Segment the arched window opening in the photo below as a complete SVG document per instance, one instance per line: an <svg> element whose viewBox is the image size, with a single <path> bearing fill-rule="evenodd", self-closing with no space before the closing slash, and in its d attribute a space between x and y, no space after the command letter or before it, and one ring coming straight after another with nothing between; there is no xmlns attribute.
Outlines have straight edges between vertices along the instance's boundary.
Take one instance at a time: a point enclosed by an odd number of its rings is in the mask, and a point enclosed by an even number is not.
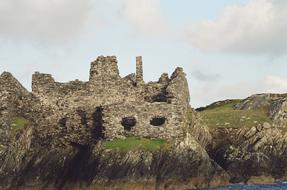
<svg viewBox="0 0 287 190"><path fill-rule="evenodd" d="M157 116L158 117L154 117L150 120L150 124L154 126L161 126L165 124L166 120L166 118L165 117Z"/></svg>
<svg viewBox="0 0 287 190"><path fill-rule="evenodd" d="M137 122L135 118L136 117L126 117L122 118L121 124L127 132L128 131L129 131L135 126Z"/></svg>

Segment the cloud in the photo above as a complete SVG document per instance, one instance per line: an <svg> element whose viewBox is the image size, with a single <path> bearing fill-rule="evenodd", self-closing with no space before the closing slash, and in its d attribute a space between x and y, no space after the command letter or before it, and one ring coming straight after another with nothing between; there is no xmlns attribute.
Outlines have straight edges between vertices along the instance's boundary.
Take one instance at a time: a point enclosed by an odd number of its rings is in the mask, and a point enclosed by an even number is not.
<svg viewBox="0 0 287 190"><path fill-rule="evenodd" d="M207 81L207 82L200 86L195 90L191 90L191 98L196 102L192 102L193 106L196 107L207 105L216 101L227 99L241 99L250 96L254 94L267 93L287 93L287 78L274 75L268 75L258 80L252 81L244 81L244 80L232 83L223 83L223 80L215 83L211 81Z"/></svg>
<svg viewBox="0 0 287 190"><path fill-rule="evenodd" d="M287 91L287 78L271 75L272 76L267 76L265 80L265 84L268 86L269 90L269 91L282 93L286 93Z"/></svg>
<svg viewBox="0 0 287 190"><path fill-rule="evenodd" d="M19 0L0 0L0 39L19 40L36 40L56 43L65 41L79 32L85 24L91 5L91 0Z"/></svg>
<svg viewBox="0 0 287 190"><path fill-rule="evenodd" d="M122 0L122 14L127 18L131 25L135 27L138 31L143 33L146 34L158 34L164 30L166 26L161 15L161 13L160 6L161 8L160 0Z"/></svg>
<svg viewBox="0 0 287 190"><path fill-rule="evenodd" d="M209 81L216 81L220 79L222 77L218 74L208 73L203 73L202 71L198 70L195 71L191 73L191 77L197 79L197 80L206 82Z"/></svg>
<svg viewBox="0 0 287 190"><path fill-rule="evenodd" d="M203 85L199 87L195 90L191 91L191 95L192 99L195 102L191 102L193 107L198 107L205 106L214 102L227 99L241 99L249 96L253 94L261 93L265 92L265 89L263 84L262 81L256 81L252 82L248 81L240 81L236 82L227 84L219 83L208 82Z"/></svg>
<svg viewBox="0 0 287 190"><path fill-rule="evenodd" d="M115 23L121 23L123 21L127 21L130 26L140 33L149 35L160 34L164 31L166 26L161 15L161 7L160 0L120 0L116 1L110 0L0 0L0 40L11 40L16 41L20 40L31 41L31 40L49 43L61 43L69 41L78 35L79 37L87 26L88 28L93 31L103 27L107 27L115 29Z"/></svg>
<svg viewBox="0 0 287 190"><path fill-rule="evenodd" d="M193 24L186 30L188 39L194 46L205 51L217 51L233 53L256 54L278 55L287 53L287 26L286 22L287 12L287 0L249 0L246 4L237 6L227 7L221 16L213 20L209 20Z"/></svg>

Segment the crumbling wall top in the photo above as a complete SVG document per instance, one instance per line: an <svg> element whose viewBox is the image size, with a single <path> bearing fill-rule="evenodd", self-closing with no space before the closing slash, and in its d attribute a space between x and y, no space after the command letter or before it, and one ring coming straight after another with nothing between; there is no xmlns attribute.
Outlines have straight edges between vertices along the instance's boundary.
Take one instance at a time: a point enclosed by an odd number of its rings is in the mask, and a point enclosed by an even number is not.
<svg viewBox="0 0 287 190"><path fill-rule="evenodd" d="M4 92L4 90L9 91L15 91L27 94L28 92L22 85L11 73L7 72L3 72L0 76L0 92Z"/></svg>
<svg viewBox="0 0 287 190"><path fill-rule="evenodd" d="M41 91L42 89L43 88L48 87L54 84L55 82L55 81L51 74L48 74L36 72L32 75L32 92L37 93Z"/></svg>
<svg viewBox="0 0 287 190"><path fill-rule="evenodd" d="M119 79L120 77L118 68L117 64L117 60L115 56L109 56L105 57L103 56L99 56L95 61L91 63L90 72L90 76L89 81L93 83L94 82L102 81L107 80Z"/></svg>
<svg viewBox="0 0 287 190"><path fill-rule="evenodd" d="M186 77L186 75L181 67L177 67L171 76L169 84L166 90L168 94L169 94L174 97L174 101L175 101L184 105L189 105L190 100L190 96L189 92L188 83Z"/></svg>
<svg viewBox="0 0 287 190"><path fill-rule="evenodd" d="M32 76L32 89L34 94L40 95L45 102L50 104L58 102L58 104L68 107L74 106L74 107L87 102L93 102L93 105L107 105L120 102L149 102L147 103L163 102L168 104L189 105L189 91L186 78L182 68L177 68L172 74L170 78L167 73L163 73L157 82L144 83L143 78L142 58L140 56L136 58L136 74L131 74L123 78L120 77L116 57L114 56L99 56L95 61L91 63L90 74L90 78L88 82L82 82L78 80L65 83L55 82L54 78L49 74L45 74L37 72Z"/></svg>

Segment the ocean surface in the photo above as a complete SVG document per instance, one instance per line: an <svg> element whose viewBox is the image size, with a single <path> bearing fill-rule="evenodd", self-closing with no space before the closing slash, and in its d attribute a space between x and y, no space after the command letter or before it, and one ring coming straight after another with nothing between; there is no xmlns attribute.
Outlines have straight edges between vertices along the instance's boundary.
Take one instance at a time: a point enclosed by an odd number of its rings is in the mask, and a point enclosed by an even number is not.
<svg viewBox="0 0 287 190"><path fill-rule="evenodd" d="M212 190L287 190L287 182L283 182L285 183L280 183L268 185L234 185L226 187L218 188L212 188Z"/></svg>

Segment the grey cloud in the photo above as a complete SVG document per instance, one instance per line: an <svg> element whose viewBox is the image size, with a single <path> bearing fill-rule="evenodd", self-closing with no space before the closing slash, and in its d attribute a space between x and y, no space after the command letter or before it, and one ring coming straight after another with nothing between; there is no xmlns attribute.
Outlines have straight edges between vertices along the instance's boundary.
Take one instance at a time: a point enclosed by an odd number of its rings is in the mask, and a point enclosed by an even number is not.
<svg viewBox="0 0 287 190"><path fill-rule="evenodd" d="M161 14L161 4L160 0L121 0L122 6L121 12L124 17L128 20L131 25L132 26L140 32L148 35L161 34L162 36L162 32L167 30L167 27Z"/></svg>
<svg viewBox="0 0 287 190"><path fill-rule="evenodd" d="M212 73L205 73L199 70L197 70L191 73L191 77L197 79L197 80L207 82L212 81L216 81L220 79L221 77L221 75Z"/></svg>
<svg viewBox="0 0 287 190"><path fill-rule="evenodd" d="M258 80L252 81L244 81L244 80L232 83L226 83L222 81L215 83L209 82L203 83L199 86L195 88L192 85L190 92L191 92L192 102L191 102L194 107L199 107L207 105L216 101L227 99L241 99L245 98L254 94L265 93L286 93L287 89L287 78L279 76L274 75L270 75L262 78Z"/></svg>
<svg viewBox="0 0 287 190"><path fill-rule="evenodd" d="M208 20L193 24L186 30L187 37L193 46L205 51L215 51L231 53L250 54L263 55L261 54L274 55L281 55L287 53L287 27L286 23L287 11L287 0L250 0L244 5L234 6L226 8L222 15L217 18L212 20Z"/></svg>
<svg viewBox="0 0 287 190"><path fill-rule="evenodd" d="M36 40L55 43L68 41L71 36L73 36L78 33L84 26L89 12L92 5L91 0L0 0L0 39L11 40Z"/></svg>

